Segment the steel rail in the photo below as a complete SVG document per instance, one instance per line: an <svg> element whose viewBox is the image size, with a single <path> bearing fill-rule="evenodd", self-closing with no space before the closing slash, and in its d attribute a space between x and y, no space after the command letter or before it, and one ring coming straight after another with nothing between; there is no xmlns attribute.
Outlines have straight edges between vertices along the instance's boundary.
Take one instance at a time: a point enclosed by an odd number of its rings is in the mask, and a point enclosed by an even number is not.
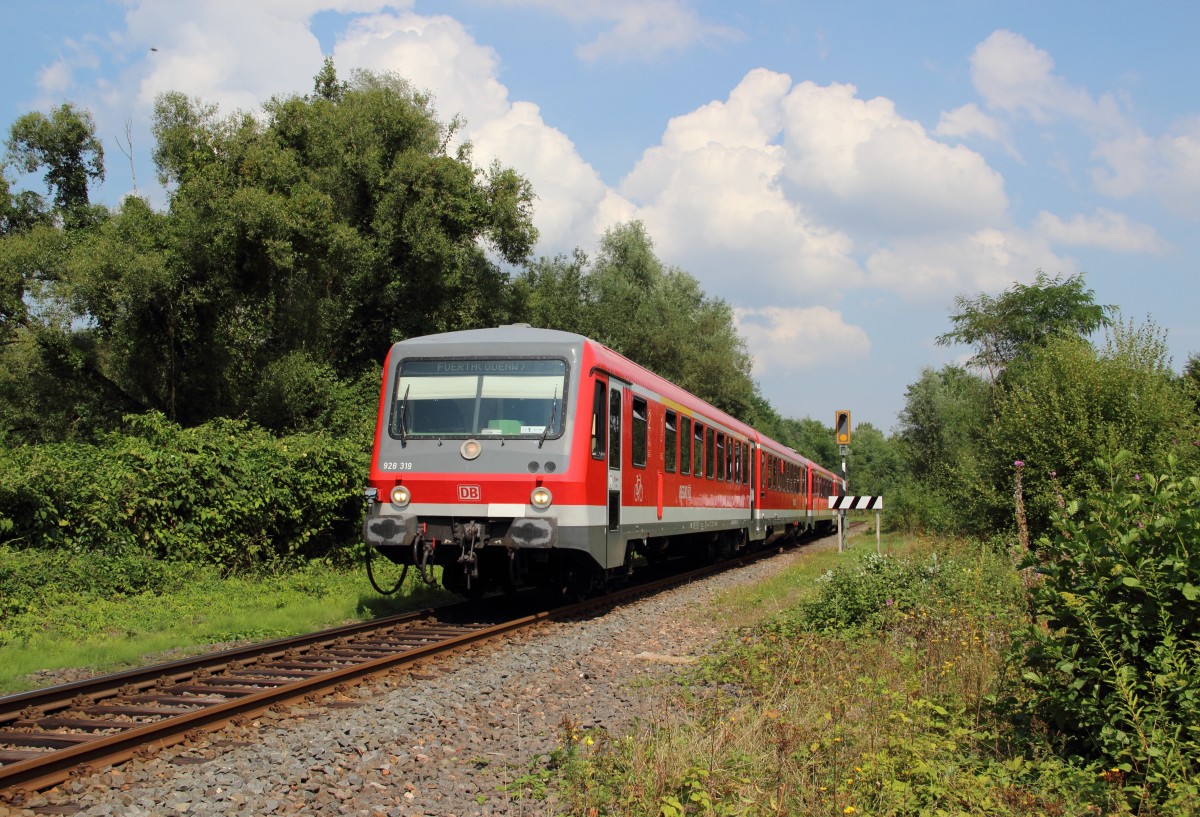
<svg viewBox="0 0 1200 817"><path fill-rule="evenodd" d="M119 730L114 734L86 738L66 732L64 742L79 741L39 756L0 765L0 802L20 802L27 792L47 789L66 780L143 755L147 755L221 728L236 718L249 718L286 703L343 689L379 673L508 634L542 622L570 619L672 588L776 554L779 548L769 548L680 574L619 589L612 593L495 624L481 626L442 640L397 648L393 652L251 691L243 686L231 700L216 702L199 697L189 704L201 708L169 715L153 723L116 722L102 728ZM79 696L115 697L128 694L131 686L155 687L161 677L173 682L194 678L199 670L265 657L277 658L298 647L316 647L434 617L436 613L469 608L469 604L392 616L286 639L241 647L0 698L0 724L15 722L17 709L28 712L31 707L49 712L72 709ZM247 684L276 682L247 679Z"/></svg>

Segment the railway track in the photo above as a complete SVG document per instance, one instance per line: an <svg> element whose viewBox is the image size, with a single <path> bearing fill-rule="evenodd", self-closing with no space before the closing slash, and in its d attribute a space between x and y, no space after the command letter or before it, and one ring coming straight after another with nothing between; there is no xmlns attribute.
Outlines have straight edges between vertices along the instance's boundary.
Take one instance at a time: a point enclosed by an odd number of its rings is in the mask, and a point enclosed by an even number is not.
<svg viewBox="0 0 1200 817"><path fill-rule="evenodd" d="M0 698L0 801L19 806L29 794L137 757L147 757L163 749L248 720L269 709L281 711L294 702L317 699L420 660L493 639L548 621L575 617L673 587L776 553L772 548L728 562L632 586L598 598L550 609L531 607L515 617L497 615L498 604L466 604L399 615L296 637L243 647Z"/></svg>

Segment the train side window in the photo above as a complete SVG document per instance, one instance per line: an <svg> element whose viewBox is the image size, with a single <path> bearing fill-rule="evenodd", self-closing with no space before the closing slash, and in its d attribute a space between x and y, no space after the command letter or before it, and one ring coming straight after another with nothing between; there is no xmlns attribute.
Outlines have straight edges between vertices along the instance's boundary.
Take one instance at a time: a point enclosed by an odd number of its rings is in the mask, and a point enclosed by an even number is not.
<svg viewBox="0 0 1200 817"><path fill-rule="evenodd" d="M743 453L744 453L743 443L737 440L735 449L734 460L735 480L739 485L744 483Z"/></svg>
<svg viewBox="0 0 1200 817"><path fill-rule="evenodd" d="M729 438L725 453L724 464L725 478L729 481L733 481L734 477L733 468L733 457L734 449L733 440Z"/></svg>
<svg viewBox="0 0 1200 817"><path fill-rule="evenodd" d="M690 417L684 416L680 420L680 433L679 470L681 474L690 474L691 470L692 456L692 422Z"/></svg>
<svg viewBox="0 0 1200 817"><path fill-rule="evenodd" d="M648 431L647 400L635 396L632 401L633 414L632 419L632 444L631 448L632 464L636 467L645 467L647 459L648 445Z"/></svg>
<svg viewBox="0 0 1200 817"><path fill-rule="evenodd" d="M707 427L705 433L705 475L707 479L713 479L715 470L715 447L714 443L715 437L715 430L711 427Z"/></svg>
<svg viewBox="0 0 1200 817"><path fill-rule="evenodd" d="M741 463L742 480L743 484L748 484L752 485L753 480L750 470L750 453L749 442L742 443L741 452L742 456Z"/></svg>
<svg viewBox="0 0 1200 817"><path fill-rule="evenodd" d="M694 468L693 473L698 477L703 477L704 449L705 429L701 423L697 422L694 427Z"/></svg>
<svg viewBox="0 0 1200 817"><path fill-rule="evenodd" d="M621 396L622 392L618 389L612 389L610 393L609 406L609 467L613 470L619 470L621 466L621 419L622 401Z"/></svg>
<svg viewBox="0 0 1200 817"><path fill-rule="evenodd" d="M677 430L677 416L675 411L667 410L665 414L664 425L664 470L672 474L676 468Z"/></svg>
<svg viewBox="0 0 1200 817"><path fill-rule="evenodd" d="M594 388L593 410L591 425L591 450L593 458L602 460L605 456L606 450L606 425L607 387L603 381L595 381Z"/></svg>
<svg viewBox="0 0 1200 817"><path fill-rule="evenodd" d="M716 435L716 458L717 462L716 477L718 480L725 481L724 467L726 439L724 433L718 432Z"/></svg>

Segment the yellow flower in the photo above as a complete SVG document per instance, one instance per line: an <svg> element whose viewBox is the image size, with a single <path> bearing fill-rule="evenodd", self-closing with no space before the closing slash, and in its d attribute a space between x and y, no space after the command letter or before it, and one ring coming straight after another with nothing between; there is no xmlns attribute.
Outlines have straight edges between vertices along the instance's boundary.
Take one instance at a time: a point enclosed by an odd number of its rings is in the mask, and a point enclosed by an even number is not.
<svg viewBox="0 0 1200 817"><path fill-rule="evenodd" d="M856 812L856 808L852 806L848 806L843 809L843 814L853 814Z"/></svg>
<svg viewBox="0 0 1200 817"><path fill-rule="evenodd" d="M586 746L591 746L595 743L594 742L593 738L589 735L589 736L585 738L584 742Z"/></svg>

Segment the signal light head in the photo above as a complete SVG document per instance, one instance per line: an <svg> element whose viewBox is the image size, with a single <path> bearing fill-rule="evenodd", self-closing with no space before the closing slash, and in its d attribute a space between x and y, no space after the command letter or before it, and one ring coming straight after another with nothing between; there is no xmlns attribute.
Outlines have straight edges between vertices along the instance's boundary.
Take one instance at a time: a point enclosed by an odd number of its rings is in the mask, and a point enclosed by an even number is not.
<svg viewBox="0 0 1200 817"><path fill-rule="evenodd" d="M851 433L851 419L849 410L837 410L835 417L835 438L837 443L841 445L846 445L850 443Z"/></svg>

